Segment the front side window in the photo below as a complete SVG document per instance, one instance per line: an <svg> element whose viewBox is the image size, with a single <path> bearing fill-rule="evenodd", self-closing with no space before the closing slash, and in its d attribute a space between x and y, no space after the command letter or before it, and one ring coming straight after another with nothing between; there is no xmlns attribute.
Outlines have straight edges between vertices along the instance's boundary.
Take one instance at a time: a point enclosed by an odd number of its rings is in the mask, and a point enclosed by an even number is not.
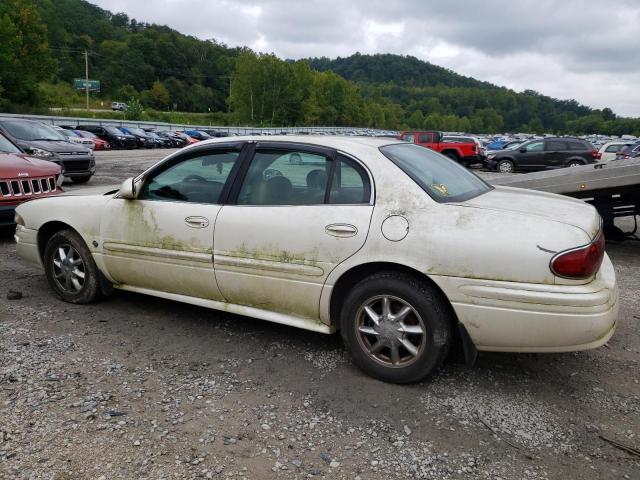
<svg viewBox="0 0 640 480"><path fill-rule="evenodd" d="M423 133L419 134L419 143L432 143L432 134L430 133Z"/></svg>
<svg viewBox="0 0 640 480"><path fill-rule="evenodd" d="M543 149L544 144L541 140L540 142L533 142L525 146L526 153L527 152L531 152L542 151Z"/></svg>
<svg viewBox="0 0 640 480"><path fill-rule="evenodd" d="M233 150L221 150L213 152L203 152L196 156L179 162L152 176L145 181L138 198L145 200L176 201L192 203L217 204L221 202L221 196L223 188L239 156L239 151Z"/></svg>
<svg viewBox="0 0 640 480"><path fill-rule="evenodd" d="M410 133L412 134L403 134L402 136L402 140L407 142L414 143L414 138L415 138L414 134Z"/></svg>
<svg viewBox="0 0 640 480"><path fill-rule="evenodd" d="M380 151L411 178L431 197L436 201L441 203L465 201L487 192L493 188L470 172L464 167L448 158L429 149L417 145L393 144L380 147Z"/></svg>

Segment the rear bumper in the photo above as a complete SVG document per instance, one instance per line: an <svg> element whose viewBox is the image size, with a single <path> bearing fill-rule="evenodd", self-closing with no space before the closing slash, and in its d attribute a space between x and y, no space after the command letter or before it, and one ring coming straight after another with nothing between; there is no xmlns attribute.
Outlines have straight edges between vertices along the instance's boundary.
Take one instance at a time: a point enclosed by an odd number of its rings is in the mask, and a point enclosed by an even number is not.
<svg viewBox="0 0 640 480"><path fill-rule="evenodd" d="M512 352L563 352L589 349L599 347L611 338L617 325L619 302L614 270L609 258L605 256L601 270L593 281L585 285L543 285L468 279L434 278L450 299L460 322L464 325L478 350Z"/></svg>

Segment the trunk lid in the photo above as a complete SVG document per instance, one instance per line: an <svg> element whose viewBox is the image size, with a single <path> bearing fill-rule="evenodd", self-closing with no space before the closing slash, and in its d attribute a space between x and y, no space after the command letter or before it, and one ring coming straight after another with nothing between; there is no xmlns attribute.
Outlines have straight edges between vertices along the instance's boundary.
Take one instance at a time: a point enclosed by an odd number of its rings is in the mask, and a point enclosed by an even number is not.
<svg viewBox="0 0 640 480"><path fill-rule="evenodd" d="M539 217L579 228L585 232L592 241L600 230L601 222L600 217L596 209L583 201L560 195L525 189L510 187L495 187L494 190L459 204L463 206L523 214L528 216Z"/></svg>

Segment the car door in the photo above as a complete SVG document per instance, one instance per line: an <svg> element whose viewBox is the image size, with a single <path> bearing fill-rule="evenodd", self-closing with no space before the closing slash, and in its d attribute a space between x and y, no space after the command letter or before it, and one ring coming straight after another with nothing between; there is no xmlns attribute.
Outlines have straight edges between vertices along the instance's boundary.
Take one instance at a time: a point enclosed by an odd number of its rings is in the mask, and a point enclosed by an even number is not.
<svg viewBox="0 0 640 480"><path fill-rule="evenodd" d="M557 140L545 140L543 167L548 168L560 168L564 166L564 161L570 154L569 147L565 141Z"/></svg>
<svg viewBox="0 0 640 480"><path fill-rule="evenodd" d="M223 300L216 283L213 267L213 231L216 217L221 209L221 203L239 163L241 144L225 144L189 150L159 165L135 184L139 194L133 199L114 198L108 203L102 216L100 235L102 239L103 262L108 276L116 283L147 290L165 292L212 300Z"/></svg>
<svg viewBox="0 0 640 480"><path fill-rule="evenodd" d="M357 161L327 149L276 142L263 142L255 145L255 151L244 165L229 202L221 210L216 221L214 240L214 267L219 288L228 302L318 321L320 293L329 273L340 263L358 251L365 242L373 210L373 183L367 170Z"/></svg>
<svg viewBox="0 0 640 480"><path fill-rule="evenodd" d="M518 156L517 154L518 167L523 170L536 170L544 168L543 160L544 154L544 143L541 139L540 141L534 141L524 145L520 149Z"/></svg>

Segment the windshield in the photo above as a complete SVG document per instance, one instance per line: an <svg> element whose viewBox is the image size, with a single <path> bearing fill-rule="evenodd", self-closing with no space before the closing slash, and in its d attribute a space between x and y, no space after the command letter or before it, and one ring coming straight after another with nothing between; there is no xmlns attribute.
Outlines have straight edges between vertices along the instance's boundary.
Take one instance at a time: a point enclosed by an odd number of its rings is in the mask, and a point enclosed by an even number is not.
<svg viewBox="0 0 640 480"><path fill-rule="evenodd" d="M427 148L421 146L408 144L392 144L380 148L381 152L409 176L428 194L436 201L442 203L464 201L489 191L492 187L460 165L456 162Z"/></svg>
<svg viewBox="0 0 640 480"><path fill-rule="evenodd" d="M59 133L54 129L44 124L38 122L22 121L9 121L1 123L5 129L13 136L21 140L31 141L38 140L45 140L58 141L62 140L66 141L66 137Z"/></svg>
<svg viewBox="0 0 640 480"><path fill-rule="evenodd" d="M73 132L80 136L86 138L93 139L97 138L93 133L85 131L79 130Z"/></svg>
<svg viewBox="0 0 640 480"><path fill-rule="evenodd" d="M16 146L3 136L0 133L0 152L13 153L22 153Z"/></svg>
<svg viewBox="0 0 640 480"><path fill-rule="evenodd" d="M124 136L125 134L121 131L114 127L104 127L105 131L113 135L120 136Z"/></svg>

